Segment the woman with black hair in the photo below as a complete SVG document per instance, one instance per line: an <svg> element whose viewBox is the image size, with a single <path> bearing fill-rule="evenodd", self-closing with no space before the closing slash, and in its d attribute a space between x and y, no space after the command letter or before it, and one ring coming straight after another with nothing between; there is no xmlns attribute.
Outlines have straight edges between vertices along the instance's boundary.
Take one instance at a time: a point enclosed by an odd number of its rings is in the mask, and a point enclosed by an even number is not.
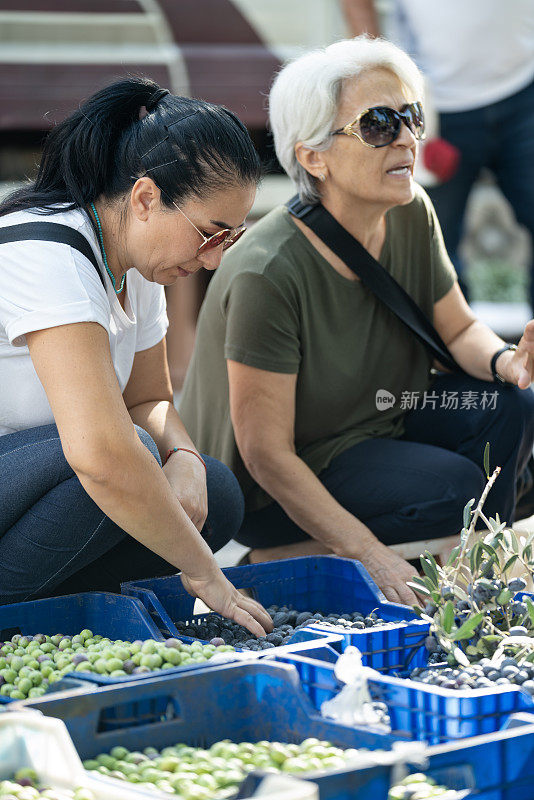
<svg viewBox="0 0 534 800"><path fill-rule="evenodd" d="M165 348L166 318L164 287L203 268L216 270L223 251L241 235L260 174L259 160L244 126L228 109L173 95L148 79L130 79L113 84L92 96L48 135L37 179L10 196L0 207L0 578L0 604L91 589L118 591L122 580L180 571L185 588L220 613L239 622L260 636L271 622L263 607L238 593L217 567L213 554L237 532L243 516L243 498L233 474L220 463L197 452L174 408Z"/></svg>

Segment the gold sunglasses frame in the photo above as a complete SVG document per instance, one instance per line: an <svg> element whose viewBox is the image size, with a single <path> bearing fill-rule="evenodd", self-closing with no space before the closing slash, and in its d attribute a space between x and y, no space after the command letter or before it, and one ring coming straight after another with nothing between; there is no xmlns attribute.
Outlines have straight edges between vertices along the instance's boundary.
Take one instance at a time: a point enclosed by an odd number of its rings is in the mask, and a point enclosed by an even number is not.
<svg viewBox="0 0 534 800"><path fill-rule="evenodd" d="M405 124L417 141L422 141L426 138L426 134L424 130L420 138L413 132L403 116L403 111L397 111L387 106L373 106L362 111L352 122L348 123L343 127L331 132L330 136L339 135L355 136L363 145L372 149L378 149L387 146L396 140L400 134L401 128L390 142L380 145L374 145L366 142L358 132L354 130L354 126L358 125L361 118L370 111L381 108L388 108L400 115L402 124ZM420 102L406 104L405 109L411 106L417 106L420 110L424 125L424 113Z"/></svg>
<svg viewBox="0 0 534 800"><path fill-rule="evenodd" d="M197 254L216 249L222 245L224 251L232 246L245 232L247 228L245 224L239 226L231 229L223 229L208 237L205 236L174 201L171 201L175 207L187 220L203 239L203 243L197 248ZM225 238L218 244L210 246L206 246L215 239L221 236L222 234L226 234Z"/></svg>

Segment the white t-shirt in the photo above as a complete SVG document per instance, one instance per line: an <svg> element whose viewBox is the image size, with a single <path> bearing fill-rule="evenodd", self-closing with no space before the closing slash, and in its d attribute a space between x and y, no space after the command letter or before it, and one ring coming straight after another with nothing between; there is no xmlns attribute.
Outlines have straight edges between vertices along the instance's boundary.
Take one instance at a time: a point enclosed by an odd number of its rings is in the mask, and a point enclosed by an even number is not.
<svg viewBox="0 0 534 800"><path fill-rule="evenodd" d="M108 333L112 360L121 391L125 388L130 375L135 353L152 347L164 338L168 326L164 288L143 278L135 268L127 272L125 310L121 306L104 267L97 239L87 214L79 210L46 215L23 211L0 217L0 227L34 221L64 224L76 229L89 240L106 281L105 290L92 263L77 250L65 244L41 241L24 241L0 244L0 435L54 422L53 414L42 386L33 367L24 335L28 332L70 323L92 321L101 325Z"/></svg>
<svg viewBox="0 0 534 800"><path fill-rule="evenodd" d="M512 95L528 85L534 79L534 0L394 0L391 27L387 34L412 56L428 80L434 105L438 111L457 112L489 105Z"/></svg>

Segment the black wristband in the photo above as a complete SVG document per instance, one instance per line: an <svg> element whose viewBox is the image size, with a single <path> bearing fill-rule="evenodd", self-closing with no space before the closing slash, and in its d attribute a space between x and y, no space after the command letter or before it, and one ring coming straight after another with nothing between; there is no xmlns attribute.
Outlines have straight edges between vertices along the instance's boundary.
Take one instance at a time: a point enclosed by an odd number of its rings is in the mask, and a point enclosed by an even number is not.
<svg viewBox="0 0 534 800"><path fill-rule="evenodd" d="M512 350L517 350L517 345L508 343L497 351L493 356L490 363L491 372L493 377L494 382L499 383L502 385L511 385L502 376L497 373L496 368L496 362L500 355L507 351Z"/></svg>

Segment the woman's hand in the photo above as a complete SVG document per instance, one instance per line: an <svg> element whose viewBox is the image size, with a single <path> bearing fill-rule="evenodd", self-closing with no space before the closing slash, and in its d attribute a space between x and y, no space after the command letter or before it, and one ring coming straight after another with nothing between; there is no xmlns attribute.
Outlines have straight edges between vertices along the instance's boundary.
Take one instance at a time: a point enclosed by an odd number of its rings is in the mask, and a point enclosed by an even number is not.
<svg viewBox="0 0 534 800"><path fill-rule="evenodd" d="M496 367L497 373L511 383L516 384L519 388L524 389L528 388L534 379L534 320L530 320L525 327L523 335L520 340L516 351L505 351L497 360Z"/></svg>
<svg viewBox="0 0 534 800"><path fill-rule="evenodd" d="M199 531L203 528L208 512L208 503L206 479L206 470L198 457L185 451L180 450L171 454L163 469L164 473L176 496L188 516Z"/></svg>
<svg viewBox="0 0 534 800"><path fill-rule="evenodd" d="M406 585L416 574L416 569L386 546L377 541L366 553L364 557L359 559L389 601L410 605L418 604L417 595Z"/></svg>
<svg viewBox="0 0 534 800"><path fill-rule="evenodd" d="M227 579L218 567L208 578L187 576L183 571L180 575L184 587L189 594L202 600L209 608L227 618L233 620L246 628L253 634L260 637L273 630L272 619L264 608L256 601L240 593Z"/></svg>

